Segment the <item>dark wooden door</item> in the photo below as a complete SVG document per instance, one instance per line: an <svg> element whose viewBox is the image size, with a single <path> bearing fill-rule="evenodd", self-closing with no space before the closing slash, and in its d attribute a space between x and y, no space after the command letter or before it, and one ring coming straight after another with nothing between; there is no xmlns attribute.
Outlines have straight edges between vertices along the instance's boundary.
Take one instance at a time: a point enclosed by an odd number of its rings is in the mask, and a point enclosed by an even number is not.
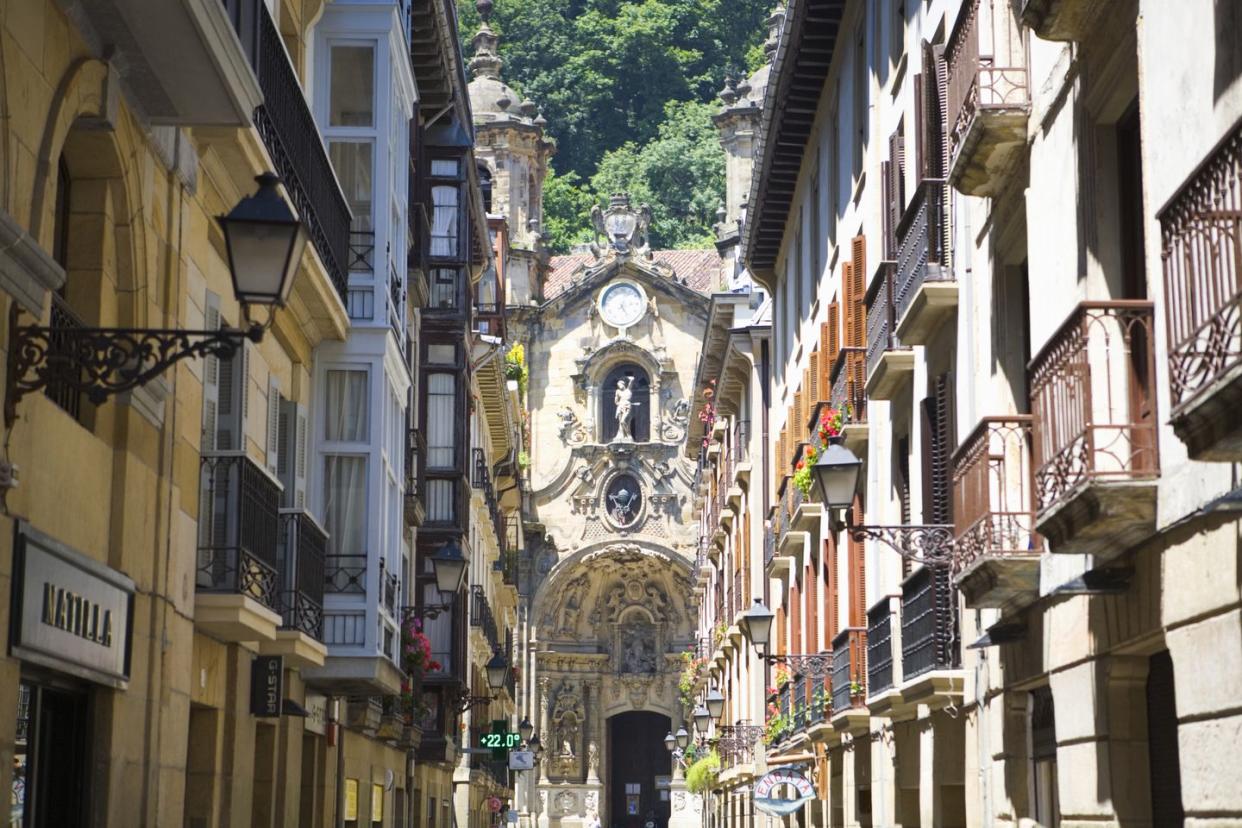
<svg viewBox="0 0 1242 828"><path fill-rule="evenodd" d="M601 815L605 828L643 828L647 821L654 821L656 828L666 828L670 814L670 804L656 787L656 776L671 776L671 756L664 744L664 739L671 730L671 718L656 713L636 711L617 715L608 720L609 770L609 815Z"/></svg>

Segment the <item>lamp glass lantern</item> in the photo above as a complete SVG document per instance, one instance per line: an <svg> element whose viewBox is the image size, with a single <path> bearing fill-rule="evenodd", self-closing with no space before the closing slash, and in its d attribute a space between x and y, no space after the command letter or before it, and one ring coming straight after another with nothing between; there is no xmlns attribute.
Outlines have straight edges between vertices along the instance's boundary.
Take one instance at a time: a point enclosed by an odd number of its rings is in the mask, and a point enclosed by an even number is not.
<svg viewBox="0 0 1242 828"><path fill-rule="evenodd" d="M528 718L524 717L518 727L518 731L521 738L524 742L530 743L533 732L533 725Z"/></svg>
<svg viewBox="0 0 1242 828"><path fill-rule="evenodd" d="M669 752L675 751L677 744L676 738L671 731L670 731L663 741L666 748Z"/></svg>
<svg viewBox="0 0 1242 828"><path fill-rule="evenodd" d="M722 693L716 688L712 688L708 693L705 700L705 706L710 717L714 719L718 719L724 714L725 699Z"/></svg>
<svg viewBox="0 0 1242 828"><path fill-rule="evenodd" d="M708 734L710 723L712 717L706 706L700 705L693 711L693 718L696 730L705 738Z"/></svg>
<svg viewBox="0 0 1242 828"><path fill-rule="evenodd" d="M223 232L229 265L236 297L240 303L283 307L286 303L308 239L304 228L279 192L280 178L269 171L255 178L259 186L254 195L243 198L228 214L217 218Z"/></svg>
<svg viewBox="0 0 1242 828"><path fill-rule="evenodd" d="M683 750L688 747L690 740L690 735L686 728L682 725L678 730L675 736L676 744Z"/></svg>
<svg viewBox="0 0 1242 828"><path fill-rule="evenodd" d="M509 667L508 663L502 654L498 652L493 654L492 658L486 663L485 667L488 683L493 691L501 689L504 685L508 677Z"/></svg>
<svg viewBox="0 0 1242 828"><path fill-rule="evenodd" d="M459 545L454 540L449 540L430 556L437 587L442 596L447 596L455 594L459 591L464 581L467 563Z"/></svg>
<svg viewBox="0 0 1242 828"><path fill-rule="evenodd" d="M752 607L743 613L740 623L741 629L761 653L769 643L774 617L774 613L763 604L761 599L757 598L753 602Z"/></svg>
<svg viewBox="0 0 1242 828"><path fill-rule="evenodd" d="M829 443L812 468L814 485L821 502L829 509L852 507L863 461L845 446L840 436L829 438Z"/></svg>

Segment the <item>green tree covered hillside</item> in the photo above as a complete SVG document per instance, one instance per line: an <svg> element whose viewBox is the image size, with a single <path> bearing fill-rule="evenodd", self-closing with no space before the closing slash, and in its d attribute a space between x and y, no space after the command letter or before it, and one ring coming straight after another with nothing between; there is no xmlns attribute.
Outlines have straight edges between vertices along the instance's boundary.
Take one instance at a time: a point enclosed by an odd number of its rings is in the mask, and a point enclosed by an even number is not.
<svg viewBox="0 0 1242 828"><path fill-rule="evenodd" d="M723 159L710 118L726 74L750 71L761 61L766 19L774 0L495 0L490 26L501 36L502 79L539 105L558 146L545 196L545 230L555 250L564 250L584 236L590 205L619 190L628 190L637 202L649 202L654 213L652 243L660 248L708 245L716 207L723 198ZM469 40L479 25L473 0L459 0L461 34L469 55Z"/></svg>

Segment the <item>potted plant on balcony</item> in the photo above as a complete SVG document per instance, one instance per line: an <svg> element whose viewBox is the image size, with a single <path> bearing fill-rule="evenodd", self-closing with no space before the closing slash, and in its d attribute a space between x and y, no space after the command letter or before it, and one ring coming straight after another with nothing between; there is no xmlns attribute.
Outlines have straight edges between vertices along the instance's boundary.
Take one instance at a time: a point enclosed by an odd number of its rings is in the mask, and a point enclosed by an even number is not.
<svg viewBox="0 0 1242 828"><path fill-rule="evenodd" d="M694 760L687 768L685 774L687 790L693 794L702 794L714 787L718 779L720 764L720 758L715 749L710 749L702 756Z"/></svg>
<svg viewBox="0 0 1242 828"><path fill-rule="evenodd" d="M768 703L763 739L765 745L770 746L781 741L790 730L792 723L789 715L781 713L779 707L774 703Z"/></svg>
<svg viewBox="0 0 1242 828"><path fill-rule="evenodd" d="M707 667L708 660L704 658L696 658L693 651L688 650L681 653L682 668L679 676L678 687L679 697L684 710L688 713L694 706L694 696L696 688L705 675Z"/></svg>

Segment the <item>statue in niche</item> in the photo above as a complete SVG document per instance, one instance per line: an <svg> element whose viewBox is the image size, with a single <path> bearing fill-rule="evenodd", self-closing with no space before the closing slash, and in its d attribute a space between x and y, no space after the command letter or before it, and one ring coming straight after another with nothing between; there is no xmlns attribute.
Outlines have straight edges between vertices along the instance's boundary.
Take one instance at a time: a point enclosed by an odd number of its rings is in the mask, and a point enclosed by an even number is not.
<svg viewBox="0 0 1242 828"><path fill-rule="evenodd" d="M635 624L623 628L621 632L621 646L620 673L655 673L657 670L654 629L648 624Z"/></svg>
<svg viewBox="0 0 1242 828"><path fill-rule="evenodd" d="M567 585L565 592L566 599L558 620L557 635L573 635L576 631L581 610L582 598L587 588L588 576L584 574Z"/></svg>
<svg viewBox="0 0 1242 828"><path fill-rule="evenodd" d="M653 583L649 583L646 587L645 593L646 597L646 605L655 617L671 620L676 620L670 612L669 600L666 594L660 587Z"/></svg>
<svg viewBox="0 0 1242 828"><path fill-rule="evenodd" d="M618 379L614 396L614 401L616 409L615 418L618 426L616 440L620 442L632 442L631 428L632 406L640 404L631 400L633 396L632 386L633 380L629 378Z"/></svg>

